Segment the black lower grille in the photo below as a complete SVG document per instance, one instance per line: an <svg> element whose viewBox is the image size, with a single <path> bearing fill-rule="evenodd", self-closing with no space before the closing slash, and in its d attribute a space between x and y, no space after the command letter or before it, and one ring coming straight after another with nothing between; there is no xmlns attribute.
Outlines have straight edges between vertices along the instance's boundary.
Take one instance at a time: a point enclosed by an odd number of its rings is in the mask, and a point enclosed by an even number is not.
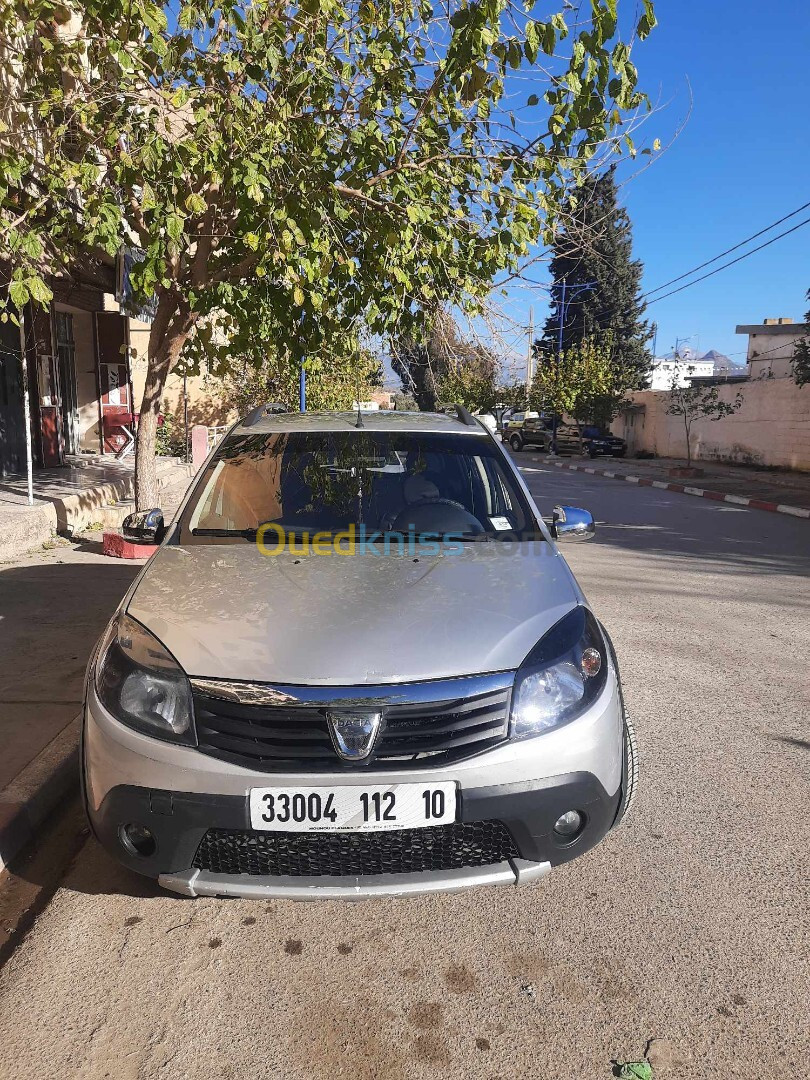
<svg viewBox="0 0 810 1080"><path fill-rule="evenodd" d="M194 707L199 751L246 768L268 772L286 771L304 767L308 772L360 767L401 768L403 763L434 766L452 763L495 747L507 738L510 694L509 686L467 696L427 702L393 704L384 708L381 731L371 755L360 762L341 762L332 745L326 707L258 705L225 700L194 691ZM339 692L349 697L351 690Z"/></svg>
<svg viewBox="0 0 810 1080"><path fill-rule="evenodd" d="M194 868L220 874L262 876L357 876L387 874L407 874L492 865L519 855L508 829L499 821L482 821L372 833L298 833L242 831L213 829L206 832L195 855Z"/></svg>

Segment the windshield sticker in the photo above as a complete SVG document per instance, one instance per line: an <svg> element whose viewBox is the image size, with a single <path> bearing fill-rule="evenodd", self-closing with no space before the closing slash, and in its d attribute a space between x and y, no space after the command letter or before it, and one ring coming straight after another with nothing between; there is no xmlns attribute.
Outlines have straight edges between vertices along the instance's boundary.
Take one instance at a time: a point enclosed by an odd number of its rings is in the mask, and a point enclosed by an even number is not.
<svg viewBox="0 0 810 1080"><path fill-rule="evenodd" d="M490 520L493 528L498 531L508 531L512 529L512 525L507 517L500 516L498 517L491 517Z"/></svg>

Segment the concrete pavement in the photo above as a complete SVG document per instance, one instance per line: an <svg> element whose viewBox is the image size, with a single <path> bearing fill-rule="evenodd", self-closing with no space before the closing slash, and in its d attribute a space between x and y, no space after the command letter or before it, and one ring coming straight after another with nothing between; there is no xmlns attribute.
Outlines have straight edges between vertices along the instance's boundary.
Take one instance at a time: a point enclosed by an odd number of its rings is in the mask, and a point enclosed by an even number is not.
<svg viewBox="0 0 810 1080"><path fill-rule="evenodd" d="M657 1066L654 1078L700 1076L701 1080L805 1075L810 1051L804 1001L810 977L808 778L810 760L806 658L810 649L808 524L802 521L527 463L525 474L545 513L557 502L588 506L600 523L596 542L565 547L566 556L614 639L641 745L643 779L631 818L593 852L526 889L359 904L185 900L169 897L112 864L91 840L84 844L52 899L0 975L0 1044L8 1076L103 1078L330 1078L537 1077L608 1078L612 1060L638 1060L650 1038L660 1039L670 1064Z"/></svg>
<svg viewBox="0 0 810 1080"><path fill-rule="evenodd" d="M27 555L0 565L0 746L0 871L20 851L66 788L75 788L78 724L72 724L81 709L83 675L93 646L141 565L103 557L101 532L91 530L70 540L55 536ZM189 479L185 465L163 470L163 479L175 481L162 487L161 494L166 514L172 516L184 495Z"/></svg>

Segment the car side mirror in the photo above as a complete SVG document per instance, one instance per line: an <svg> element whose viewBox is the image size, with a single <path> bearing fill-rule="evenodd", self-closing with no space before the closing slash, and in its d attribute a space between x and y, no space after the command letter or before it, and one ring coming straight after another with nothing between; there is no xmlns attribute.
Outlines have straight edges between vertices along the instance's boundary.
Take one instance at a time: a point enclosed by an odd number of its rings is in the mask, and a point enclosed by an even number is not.
<svg viewBox="0 0 810 1080"><path fill-rule="evenodd" d="M163 512L160 508L154 508L149 510L136 512L127 516L123 521L122 530L124 538L136 542L157 544L161 542L165 534L165 528Z"/></svg>
<svg viewBox="0 0 810 1080"><path fill-rule="evenodd" d="M552 536L559 541L587 540L593 537L595 533L595 525L592 515L586 510L575 507L558 505L553 508L551 527Z"/></svg>

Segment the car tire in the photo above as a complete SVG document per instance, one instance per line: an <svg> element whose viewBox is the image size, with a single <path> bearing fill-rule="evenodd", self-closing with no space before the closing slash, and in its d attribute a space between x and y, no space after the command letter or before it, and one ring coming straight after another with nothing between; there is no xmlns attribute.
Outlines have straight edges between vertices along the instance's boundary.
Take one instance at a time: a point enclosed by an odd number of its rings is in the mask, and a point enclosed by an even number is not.
<svg viewBox="0 0 810 1080"><path fill-rule="evenodd" d="M614 829L621 823L631 808L634 801L638 784L639 772L639 757L637 740L634 725L629 715L623 705L623 763L622 796L613 826Z"/></svg>
<svg viewBox="0 0 810 1080"><path fill-rule="evenodd" d="M600 626L607 644L616 675L619 700L622 718L622 769L621 796L612 828L618 827L630 810L635 799L639 779L640 759L634 723L629 715L624 698L616 653L611 639L601 622Z"/></svg>
<svg viewBox="0 0 810 1080"><path fill-rule="evenodd" d="M521 451L523 447L523 443L521 439L518 435L512 435L509 440L509 444L513 451L517 452Z"/></svg>

